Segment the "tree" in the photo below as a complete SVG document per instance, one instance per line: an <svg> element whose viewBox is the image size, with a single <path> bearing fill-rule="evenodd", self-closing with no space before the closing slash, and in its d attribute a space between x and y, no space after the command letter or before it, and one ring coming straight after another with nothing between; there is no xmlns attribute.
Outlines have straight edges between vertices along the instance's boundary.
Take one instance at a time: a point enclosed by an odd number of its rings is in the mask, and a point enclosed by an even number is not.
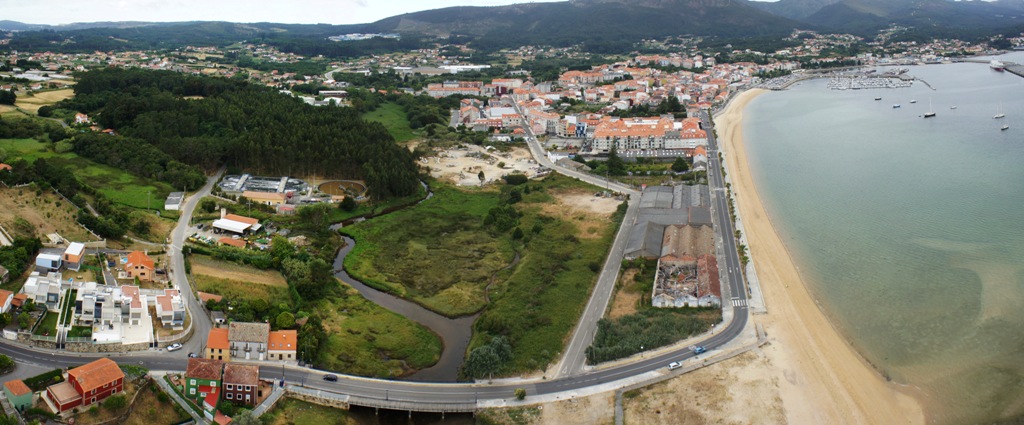
<svg viewBox="0 0 1024 425"><path fill-rule="evenodd" d="M677 157L670 168L675 172L679 173L683 173L689 170L689 163L682 157Z"/></svg>
<svg viewBox="0 0 1024 425"><path fill-rule="evenodd" d="M354 197L350 196L345 196L339 205L342 210L347 212L351 212L358 208L358 205Z"/></svg>
<svg viewBox="0 0 1024 425"><path fill-rule="evenodd" d="M514 392L516 399L521 401L525 399L526 395L526 390L523 388L516 388Z"/></svg>
<svg viewBox="0 0 1024 425"><path fill-rule="evenodd" d="M22 329L26 329L28 328L30 324L31 318L29 314L25 312L23 312L19 314L18 319L19 327Z"/></svg>
<svg viewBox="0 0 1024 425"><path fill-rule="evenodd" d="M0 374L5 374L9 373L14 370L15 366L15 362L10 357L6 355L0 354Z"/></svg>
<svg viewBox="0 0 1024 425"><path fill-rule="evenodd" d="M0 104L14 105L17 97L13 90L0 90Z"/></svg>
<svg viewBox="0 0 1024 425"><path fill-rule="evenodd" d="M626 169L625 165L623 161L618 155L616 146L613 144L609 153L608 159L606 163L607 169L609 174L613 176L621 176L626 175Z"/></svg>
<svg viewBox="0 0 1024 425"><path fill-rule="evenodd" d="M203 199L200 204L200 208L203 212L208 213L213 213L216 209L217 205L215 200L209 199Z"/></svg>
<svg viewBox="0 0 1024 425"><path fill-rule="evenodd" d="M103 405L106 409L115 411L120 410L126 407L128 403L127 399L124 395L118 394L109 397L103 401Z"/></svg>
<svg viewBox="0 0 1024 425"><path fill-rule="evenodd" d="M478 175L478 177L481 182L481 185L485 180L485 175L483 171L480 171Z"/></svg>
<svg viewBox="0 0 1024 425"><path fill-rule="evenodd" d="M216 409L220 411L225 415L231 417L235 416L235 412L236 408L234 404L226 400L222 400L217 403Z"/></svg>
<svg viewBox="0 0 1024 425"><path fill-rule="evenodd" d="M261 425L260 419L253 415L252 411L247 409L241 409L236 415L232 417L232 423L238 425Z"/></svg>
<svg viewBox="0 0 1024 425"><path fill-rule="evenodd" d="M295 324L295 318L293 314L286 311L279 314L275 320L276 325L280 329L287 329L293 327Z"/></svg>

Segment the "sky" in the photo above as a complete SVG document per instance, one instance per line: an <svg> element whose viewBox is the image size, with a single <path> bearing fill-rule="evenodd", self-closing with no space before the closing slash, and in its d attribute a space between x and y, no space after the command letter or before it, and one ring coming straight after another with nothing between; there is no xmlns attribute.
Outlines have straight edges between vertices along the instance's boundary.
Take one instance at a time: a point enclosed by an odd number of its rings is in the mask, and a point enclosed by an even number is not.
<svg viewBox="0 0 1024 425"><path fill-rule="evenodd" d="M274 0L43 0L0 0L0 20L10 20L34 24L64 24L78 22L119 21L146 21L163 22L186 21L205 21L348 24L373 22L380 19L404 13L454 6L490 6L529 2L524 0L305 0L298 2Z"/></svg>

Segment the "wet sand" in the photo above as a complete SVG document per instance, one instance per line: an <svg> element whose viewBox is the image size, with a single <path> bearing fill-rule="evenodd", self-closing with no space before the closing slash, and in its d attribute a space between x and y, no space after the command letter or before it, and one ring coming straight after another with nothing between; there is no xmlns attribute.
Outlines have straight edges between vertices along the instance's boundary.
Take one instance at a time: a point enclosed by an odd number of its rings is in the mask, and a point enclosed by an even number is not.
<svg viewBox="0 0 1024 425"><path fill-rule="evenodd" d="M887 381L859 355L831 324L814 300L765 209L749 169L742 134L742 112L749 102L767 91L756 89L741 93L715 120L733 190L737 198L737 208L745 226L748 243L769 313L750 317L754 322L763 324L771 343L763 347L777 380L787 422L793 424L827 423L832 424L922 424L926 420L920 403L910 395L913 388L902 388Z"/></svg>

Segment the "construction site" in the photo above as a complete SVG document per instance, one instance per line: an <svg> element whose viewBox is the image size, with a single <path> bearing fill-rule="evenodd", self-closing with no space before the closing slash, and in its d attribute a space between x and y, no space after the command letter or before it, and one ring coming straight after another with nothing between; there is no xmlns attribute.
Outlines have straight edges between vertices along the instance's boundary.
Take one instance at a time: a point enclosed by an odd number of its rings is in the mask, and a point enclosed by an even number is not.
<svg viewBox="0 0 1024 425"><path fill-rule="evenodd" d="M435 151L435 156L420 158L421 165L428 167L432 176L438 179L452 183L459 186L481 186L500 179L505 175L515 173L523 174L530 178L534 178L544 173L541 166L535 162L527 149L517 147L505 152L500 152L489 146L470 145ZM482 171L484 176L483 180L479 179Z"/></svg>

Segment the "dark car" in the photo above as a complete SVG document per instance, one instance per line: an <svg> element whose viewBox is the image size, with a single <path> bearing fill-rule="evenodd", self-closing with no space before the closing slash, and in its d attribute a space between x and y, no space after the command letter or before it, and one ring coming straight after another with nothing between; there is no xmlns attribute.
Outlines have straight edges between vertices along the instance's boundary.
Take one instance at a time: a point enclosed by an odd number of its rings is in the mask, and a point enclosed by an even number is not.
<svg viewBox="0 0 1024 425"><path fill-rule="evenodd" d="M695 354L701 354L706 352L707 351L705 347L701 346L697 346L693 348L694 355Z"/></svg>
<svg viewBox="0 0 1024 425"><path fill-rule="evenodd" d="M337 382L338 380L338 376L333 374L328 374L323 376L323 380L331 382Z"/></svg>

